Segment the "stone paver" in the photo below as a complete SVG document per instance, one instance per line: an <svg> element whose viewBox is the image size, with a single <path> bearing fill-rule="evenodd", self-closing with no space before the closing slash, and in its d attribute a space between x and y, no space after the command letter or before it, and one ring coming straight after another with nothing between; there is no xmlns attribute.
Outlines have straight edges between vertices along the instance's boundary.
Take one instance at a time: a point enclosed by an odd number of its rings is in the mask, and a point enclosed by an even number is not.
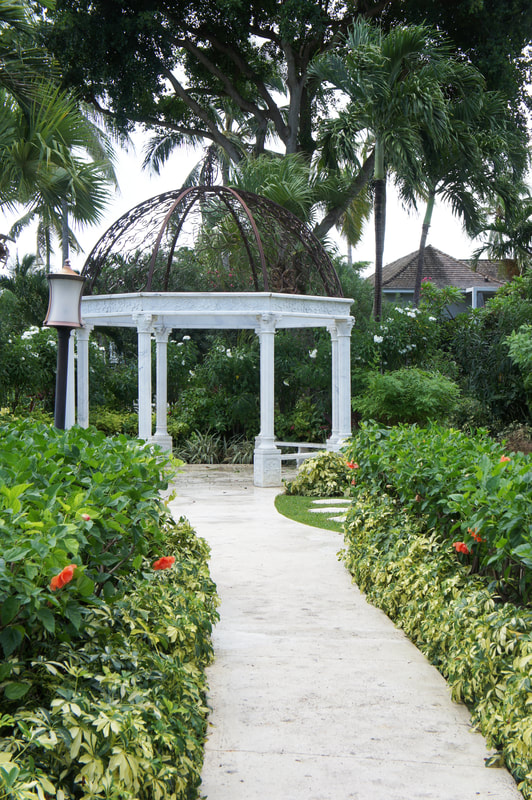
<svg viewBox="0 0 532 800"><path fill-rule="evenodd" d="M484 760L488 755L483 738L471 730L466 708L452 702L445 680L382 612L367 603L336 556L343 538L335 533L295 523L277 514L273 499L280 490L254 487L250 467L186 467L175 483L178 496L171 505L175 516L184 515L212 547L211 571L221 598L221 619L213 634L216 658L208 673L212 709L200 794L210 800L507 800L522 798L512 778L505 769L485 769Z"/></svg>

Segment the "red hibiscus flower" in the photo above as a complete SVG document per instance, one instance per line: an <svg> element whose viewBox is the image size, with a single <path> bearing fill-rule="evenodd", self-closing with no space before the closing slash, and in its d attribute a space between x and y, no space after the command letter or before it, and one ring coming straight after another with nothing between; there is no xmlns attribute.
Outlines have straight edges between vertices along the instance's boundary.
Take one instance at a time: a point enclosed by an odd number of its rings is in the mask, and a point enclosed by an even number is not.
<svg viewBox="0 0 532 800"><path fill-rule="evenodd" d="M463 542L454 542L453 545L456 551L461 553L468 554L470 553L470 551L466 544Z"/></svg>
<svg viewBox="0 0 532 800"><path fill-rule="evenodd" d="M62 588L67 584L73 579L74 572L77 566L74 564L70 564L63 569L60 573L52 578L49 587L51 591L56 591L57 589Z"/></svg>
<svg viewBox="0 0 532 800"><path fill-rule="evenodd" d="M170 568L174 564L175 560L175 556L163 556L156 560L152 565L154 570L162 570Z"/></svg>

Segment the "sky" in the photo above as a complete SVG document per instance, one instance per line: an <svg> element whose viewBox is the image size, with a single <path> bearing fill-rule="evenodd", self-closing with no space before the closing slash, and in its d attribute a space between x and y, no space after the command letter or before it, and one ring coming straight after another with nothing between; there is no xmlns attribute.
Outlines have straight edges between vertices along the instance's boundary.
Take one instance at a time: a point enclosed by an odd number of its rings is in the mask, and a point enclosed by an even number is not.
<svg viewBox="0 0 532 800"><path fill-rule="evenodd" d="M119 186L104 214L103 222L97 226L76 231L77 237L84 250L84 254L71 253L71 262L74 269L81 270L85 259L103 234L121 215L140 203L162 192L180 188L185 178L198 161L201 154L190 149L184 148L171 156L160 176L152 176L141 169L143 157L141 139L136 137L136 150L121 151L117 163L117 173ZM388 190L384 263L389 263L418 249L424 208L417 213L404 210L394 191L394 187L390 183ZM453 216L449 208L437 203L433 215L433 220L427 243L455 258L470 258L477 245L466 236L458 219ZM364 274L372 274L374 259L374 242L373 219L368 224L362 240L353 252L353 260L371 262ZM10 257L14 258L18 254L19 258L35 250L35 231L26 231L16 244L9 244ZM0 233L7 233L16 215L5 216L0 219ZM345 255L347 251L346 244L338 237L339 253ZM58 248L52 263L57 262L53 269L60 269Z"/></svg>

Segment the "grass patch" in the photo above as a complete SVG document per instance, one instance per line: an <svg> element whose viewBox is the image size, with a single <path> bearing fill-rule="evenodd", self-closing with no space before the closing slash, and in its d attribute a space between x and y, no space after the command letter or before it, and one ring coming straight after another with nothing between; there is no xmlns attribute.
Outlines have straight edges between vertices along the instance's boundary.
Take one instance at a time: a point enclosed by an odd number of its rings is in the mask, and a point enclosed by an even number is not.
<svg viewBox="0 0 532 800"><path fill-rule="evenodd" d="M326 510L322 513L311 512L309 508L316 508L314 504L317 498L305 496L280 494L275 499L275 506L278 512L284 516L297 522L314 527L330 530L340 533L343 531L343 523L327 518L332 513ZM344 504L336 498L328 498L332 507L337 507ZM346 511L349 505L346 504Z"/></svg>

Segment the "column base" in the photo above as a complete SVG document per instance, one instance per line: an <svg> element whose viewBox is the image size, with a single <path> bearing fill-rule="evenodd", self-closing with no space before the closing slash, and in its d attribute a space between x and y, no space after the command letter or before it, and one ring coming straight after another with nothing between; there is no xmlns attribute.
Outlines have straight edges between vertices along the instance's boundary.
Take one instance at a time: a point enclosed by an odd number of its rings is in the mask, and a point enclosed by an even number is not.
<svg viewBox="0 0 532 800"><path fill-rule="evenodd" d="M281 471L281 451L275 447L262 449L258 448L254 450L254 485L260 487L273 487L282 486Z"/></svg>
<svg viewBox="0 0 532 800"><path fill-rule="evenodd" d="M168 434L160 433L156 433L148 439L150 442L156 444L166 451L172 452L172 437Z"/></svg>
<svg viewBox="0 0 532 800"><path fill-rule="evenodd" d="M353 436L350 432L345 434L339 433L334 436L329 438L326 443L326 450L338 452L343 446L347 444L348 440Z"/></svg>

